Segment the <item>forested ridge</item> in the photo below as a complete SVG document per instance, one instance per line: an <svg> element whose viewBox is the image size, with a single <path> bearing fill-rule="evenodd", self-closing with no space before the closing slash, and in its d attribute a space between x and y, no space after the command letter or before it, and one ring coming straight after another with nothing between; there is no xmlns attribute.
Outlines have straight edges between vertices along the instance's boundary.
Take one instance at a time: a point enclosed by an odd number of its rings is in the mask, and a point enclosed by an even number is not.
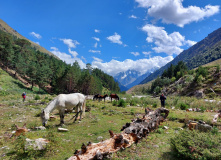
<svg viewBox="0 0 221 160"><path fill-rule="evenodd" d="M99 69L93 69L89 63L86 69L81 69L77 61L72 64L67 64L61 60L47 54L41 52L32 47L30 42L24 39L19 39L16 37L4 32L0 30L0 59L1 67L6 70L11 69L15 71L14 78L17 74L31 84L31 90L37 84L41 89L49 91L56 94L61 93L67 93L80 92L85 94L89 94L102 93L103 86L113 92L119 92L120 90L117 82L115 82L113 77L108 75Z"/></svg>

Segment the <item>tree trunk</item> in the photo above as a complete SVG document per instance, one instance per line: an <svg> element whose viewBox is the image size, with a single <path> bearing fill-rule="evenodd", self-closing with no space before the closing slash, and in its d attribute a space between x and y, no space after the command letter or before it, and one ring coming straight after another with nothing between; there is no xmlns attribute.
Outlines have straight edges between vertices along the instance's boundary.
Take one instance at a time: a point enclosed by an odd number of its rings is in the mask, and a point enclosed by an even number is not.
<svg viewBox="0 0 221 160"><path fill-rule="evenodd" d="M110 136L111 138L101 142L97 143L93 143L89 142L87 145L83 144L80 150L76 150L74 154L75 155L71 157L67 160L86 160L101 159L101 160L106 157L110 154L126 148L130 146L134 143L137 143L139 140L148 135L148 133L156 129L160 124L162 122L165 120L169 113L169 110L168 110L164 108L159 108L154 111L149 109L145 109L145 116L144 114L142 119L138 118L130 123L126 123L122 128L121 130L122 132L118 134L114 134L113 132L109 130ZM161 114L164 113L164 115Z"/></svg>

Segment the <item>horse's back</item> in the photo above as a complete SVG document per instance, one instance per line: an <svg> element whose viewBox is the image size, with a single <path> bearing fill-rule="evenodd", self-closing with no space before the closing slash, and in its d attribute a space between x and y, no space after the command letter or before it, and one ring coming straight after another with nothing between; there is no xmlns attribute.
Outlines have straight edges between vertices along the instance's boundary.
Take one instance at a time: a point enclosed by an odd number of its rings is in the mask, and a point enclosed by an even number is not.
<svg viewBox="0 0 221 160"><path fill-rule="evenodd" d="M79 93L73 93L69 94L60 94L59 93L58 98L57 100L59 105L62 106L69 108L67 107L71 106L70 107L74 105L75 106L79 104L80 103L84 103L85 99L85 96L83 94Z"/></svg>

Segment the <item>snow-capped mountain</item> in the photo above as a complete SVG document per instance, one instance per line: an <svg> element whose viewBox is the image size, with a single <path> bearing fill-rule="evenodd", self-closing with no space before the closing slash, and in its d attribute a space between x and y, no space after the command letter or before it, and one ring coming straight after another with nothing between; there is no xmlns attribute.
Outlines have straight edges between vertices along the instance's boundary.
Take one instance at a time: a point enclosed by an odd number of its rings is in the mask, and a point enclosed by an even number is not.
<svg viewBox="0 0 221 160"><path fill-rule="evenodd" d="M125 72L121 72L119 73L115 76L114 77L118 82L125 86L126 86L131 83L133 82L141 75L139 71L132 70L128 70Z"/></svg>
<svg viewBox="0 0 221 160"><path fill-rule="evenodd" d="M147 71L146 73L142 75L139 71L133 70L126 70L128 71L118 73L115 77L114 75L114 79L116 79L119 83L120 84L125 87L127 87L125 88L121 87L120 86L121 90L121 91L125 91L126 89L127 88L128 89L134 86L139 84L142 81L148 76L152 73L158 69L160 68L156 67L152 68L152 69Z"/></svg>

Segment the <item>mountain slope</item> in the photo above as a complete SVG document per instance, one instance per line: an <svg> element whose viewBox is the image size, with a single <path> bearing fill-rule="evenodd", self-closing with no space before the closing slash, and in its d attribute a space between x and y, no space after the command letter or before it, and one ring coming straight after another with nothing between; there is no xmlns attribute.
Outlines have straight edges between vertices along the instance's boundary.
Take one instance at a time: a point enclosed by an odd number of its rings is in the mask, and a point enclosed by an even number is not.
<svg viewBox="0 0 221 160"><path fill-rule="evenodd" d="M188 49L179 54L178 56L174 58L174 60L170 62L156 71L141 82L140 84L143 84L148 82L156 78L162 74L164 70L168 68L171 64L175 65L180 61L184 61L189 69L192 69L198 67L198 66L206 64L215 60L221 58L221 28L219 28L207 36L206 38L199 42L194 45Z"/></svg>
<svg viewBox="0 0 221 160"><path fill-rule="evenodd" d="M43 47L42 47L39 45L26 38L20 34L15 30L12 28L5 22L1 19L0 20L0 30L1 30L14 36L20 39L24 39L30 42L32 47L39 51L53 56L57 58L58 60L59 58L57 57L52 53L47 50Z"/></svg>

